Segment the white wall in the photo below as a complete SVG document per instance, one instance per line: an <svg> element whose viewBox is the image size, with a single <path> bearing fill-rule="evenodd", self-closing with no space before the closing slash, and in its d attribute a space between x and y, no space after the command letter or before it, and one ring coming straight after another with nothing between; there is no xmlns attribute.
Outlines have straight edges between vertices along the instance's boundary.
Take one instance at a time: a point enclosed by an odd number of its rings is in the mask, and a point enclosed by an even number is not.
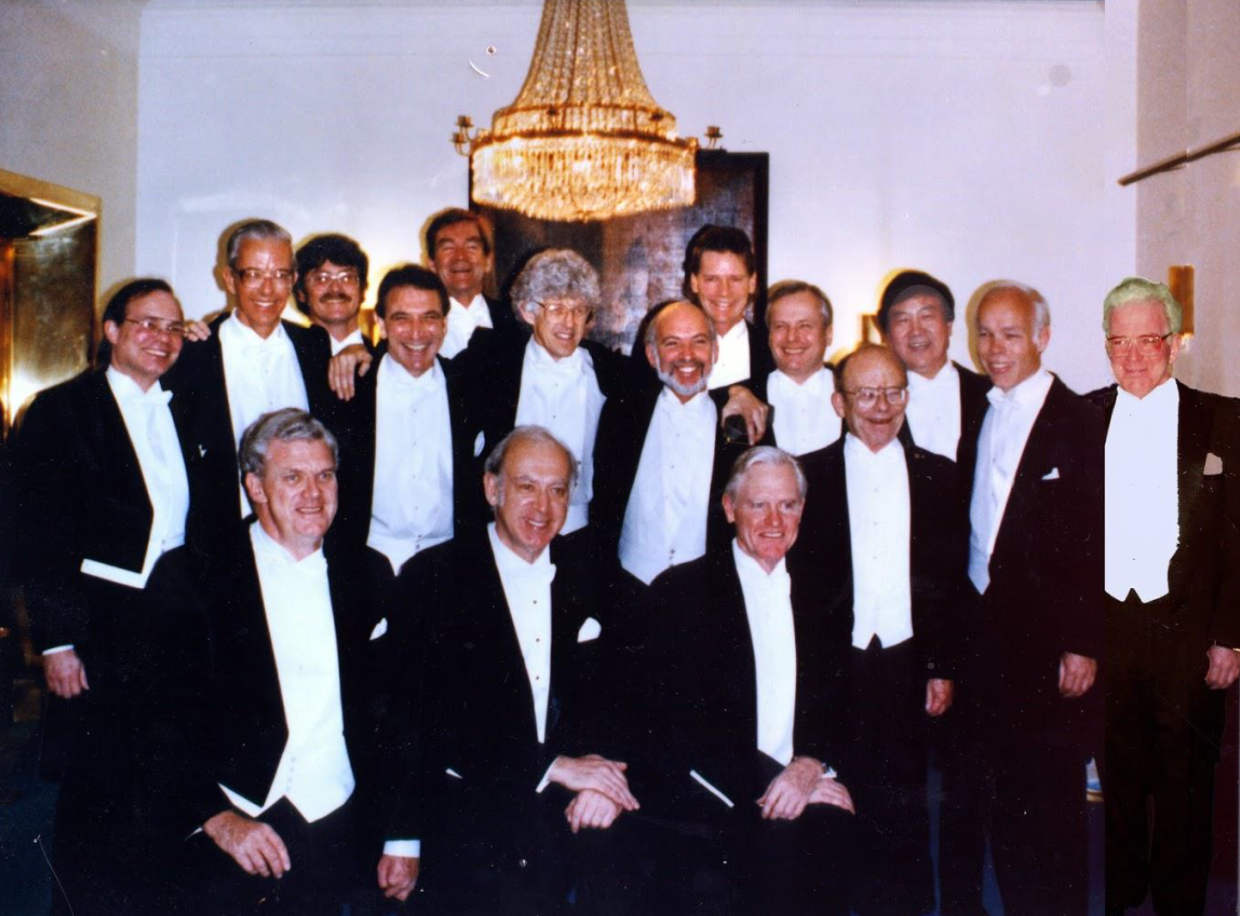
<svg viewBox="0 0 1240 916"><path fill-rule="evenodd" d="M1113 193L1114 162L1131 160L1136 128L1122 106L1129 39L1108 25L1101 2L761 2L631 1L629 21L651 93L680 120L682 133L701 135L707 123L722 125L727 149L771 153L770 276L805 278L821 285L837 303L837 345L857 340L861 313L872 310L886 271L903 265L929 269L951 284L962 304L983 281L1008 276L1040 287L1052 305L1055 333L1046 362L1080 390L1109 380L1098 346L1097 302L1132 260L1132 217ZM314 2L155 0L143 16L139 113L138 270L170 275L190 313L203 314L224 304L212 274L220 231L234 219L269 215L300 236L329 229L348 232L363 242L378 267L420 255L416 234L429 212L466 201L467 166L447 142L456 114L469 112L479 124L515 97L528 65L539 21L539 2ZM967 338L959 321L953 354L968 362Z"/></svg>
<svg viewBox="0 0 1240 916"><path fill-rule="evenodd" d="M102 197L102 209L99 290L133 274L135 233L139 19L144 0L4 0L0 5L0 168Z"/></svg>

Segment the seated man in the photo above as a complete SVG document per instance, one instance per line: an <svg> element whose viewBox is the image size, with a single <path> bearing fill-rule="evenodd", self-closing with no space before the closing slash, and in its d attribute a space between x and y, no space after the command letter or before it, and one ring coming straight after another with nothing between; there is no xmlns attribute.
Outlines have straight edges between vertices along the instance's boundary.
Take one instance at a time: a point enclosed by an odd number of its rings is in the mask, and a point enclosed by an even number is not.
<svg viewBox="0 0 1240 916"><path fill-rule="evenodd" d="M602 699L593 675L601 636L592 569L555 538L567 515L575 468L570 452L543 428L520 426L496 446L487 459L483 484L496 520L485 529L462 531L451 541L420 553L411 563L418 605L392 623L403 659L425 658L422 774L414 813L421 818L426 899L439 913L553 914L567 907L570 884L567 843L570 830L608 827L622 811L637 808L624 774L626 765L596 755L597 734L605 725ZM404 667L416 681L401 693L416 697L422 666L406 661Z"/></svg>
<svg viewBox="0 0 1240 916"><path fill-rule="evenodd" d="M208 571L212 666L196 704L183 719L195 750L182 764L185 835L200 825L186 852L199 884L184 883L187 898L200 899L203 913L249 913L262 900L264 913L337 915L381 853L380 807L398 794L379 772L394 773L375 753L378 704L373 682L387 624L371 613L363 578L347 554L325 554L322 543L337 511L337 451L334 436L306 412L289 408L262 415L243 435L240 452L245 485L258 519L221 544ZM392 896L407 896L416 877L416 861L414 844L389 844L379 867L379 884Z"/></svg>
<svg viewBox="0 0 1240 916"><path fill-rule="evenodd" d="M655 581L647 600L631 608L620 655L631 693L620 720L629 726L625 742L634 789L643 799L642 819L626 826L641 836L629 845L629 882L636 887L634 912L847 913L843 883L852 800L829 766L842 752L836 739L848 705L838 640L825 631L824 597L816 579L791 579L784 558L797 538L807 486L796 459L770 446L745 452L735 465L721 501L736 534L730 545L665 572Z"/></svg>

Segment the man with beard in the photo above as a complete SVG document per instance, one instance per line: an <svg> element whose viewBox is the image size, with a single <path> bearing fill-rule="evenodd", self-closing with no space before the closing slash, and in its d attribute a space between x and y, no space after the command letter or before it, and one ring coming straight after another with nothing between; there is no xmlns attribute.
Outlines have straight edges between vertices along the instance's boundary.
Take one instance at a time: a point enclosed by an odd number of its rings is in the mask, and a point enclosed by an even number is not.
<svg viewBox="0 0 1240 916"><path fill-rule="evenodd" d="M703 556L709 543L726 543L727 527L720 501L731 463L744 448L723 436L718 416L727 392L707 393L707 379L718 355L715 334L705 312L688 302L675 300L659 309L648 325L644 344L647 361L657 374L658 384L635 384L626 394L609 399L602 412L595 462L595 509L598 542L605 557L617 557L622 568L633 578L647 585L665 568Z"/></svg>
<svg viewBox="0 0 1240 916"><path fill-rule="evenodd" d="M294 290L298 308L309 317L312 323L324 329L330 337L333 357L350 345L370 346L360 330L358 318L362 301L366 293L368 276L368 257L355 240L339 234L326 234L312 238L299 249L296 256L297 278Z"/></svg>

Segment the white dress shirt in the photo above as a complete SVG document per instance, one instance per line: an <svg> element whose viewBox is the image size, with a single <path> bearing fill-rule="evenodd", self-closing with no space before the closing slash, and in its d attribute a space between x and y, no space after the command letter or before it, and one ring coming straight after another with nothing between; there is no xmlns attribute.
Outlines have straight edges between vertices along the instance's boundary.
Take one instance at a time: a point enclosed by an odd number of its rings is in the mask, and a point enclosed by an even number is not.
<svg viewBox="0 0 1240 916"><path fill-rule="evenodd" d="M438 353L446 359L452 359L468 346L474 331L478 328L494 328L486 298L479 292L468 305L463 305L450 296L445 337Z"/></svg>
<svg viewBox="0 0 1240 916"><path fill-rule="evenodd" d="M794 756L793 737L795 718L797 661L795 633L790 593L791 581L783 558L769 575L752 557L745 553L734 538L732 552L741 586L754 651L758 718L756 736L758 749L786 767Z"/></svg>
<svg viewBox="0 0 1240 916"><path fill-rule="evenodd" d="M451 539L454 534L452 436L446 385L442 370L437 361L417 379L395 360L386 355L380 359L376 381L376 414L374 484L367 545L388 557L395 574L417 552Z"/></svg>
<svg viewBox="0 0 1240 916"><path fill-rule="evenodd" d="M566 535L583 528L588 522L588 506L592 498L593 456L600 414L605 400L599 387L590 354L582 347L577 347L570 356L558 360L532 337L525 350L515 424L519 426L534 424L545 427L570 450L577 465L577 481L571 496L566 520L560 533Z"/></svg>
<svg viewBox="0 0 1240 916"><path fill-rule="evenodd" d="M339 341L329 333L332 357L336 356L348 346L357 345L365 346L365 342L360 328L356 328Z"/></svg>
<svg viewBox="0 0 1240 916"><path fill-rule="evenodd" d="M264 413L288 407L309 410L308 398L294 347L281 322L265 340L240 321L235 313L219 325L219 334L229 411L235 443L238 448L244 431ZM239 477L239 506L242 518L250 513L250 507Z"/></svg>
<svg viewBox="0 0 1240 916"><path fill-rule="evenodd" d="M320 549L298 562L257 523L250 525L250 535L280 687L288 738L268 794L263 800L247 799L221 784L232 805L254 818L286 796L308 822L315 822L336 810L352 796L355 782L345 742L336 636L326 561Z"/></svg>
<svg viewBox="0 0 1240 916"><path fill-rule="evenodd" d="M979 594L984 593L989 584L989 564L1017 471L1030 433L1055 378L1047 370L1041 368L1007 393L994 386L988 393L990 407L985 416L979 438L978 452L970 508L970 539L969 576Z"/></svg>
<svg viewBox="0 0 1240 916"><path fill-rule="evenodd" d="M835 389L833 372L824 367L800 384L779 369L769 373L767 383L767 399L773 410L773 425L776 441L781 449L795 456L800 456L823 448L838 440L843 425L830 400Z"/></svg>
<svg viewBox="0 0 1240 916"><path fill-rule="evenodd" d="M1132 588L1142 602L1150 602L1169 593L1168 566L1179 544L1178 456L1179 392L1175 382L1168 380L1140 399L1119 388L1110 421L1105 448L1105 591L1121 602Z"/></svg>
<svg viewBox="0 0 1240 916"><path fill-rule="evenodd" d="M516 632L533 698L538 741L545 744L551 673L551 587L557 569L550 561L550 550L544 549L535 562L531 563L516 554L501 541L493 521L488 526L489 539L511 618Z"/></svg>
<svg viewBox="0 0 1240 916"><path fill-rule="evenodd" d="M908 374L909 397L906 412L907 420L915 445L956 462L958 444L961 433L961 408L959 372L949 360L931 380L911 370Z"/></svg>
<svg viewBox="0 0 1240 916"><path fill-rule="evenodd" d="M750 350L750 337L748 323L742 318L729 331L718 337L718 357L708 378L708 388L712 390L746 380L751 375Z"/></svg>
<svg viewBox="0 0 1240 916"><path fill-rule="evenodd" d="M684 404L665 386L659 395L646 436L622 525L619 552L622 567L647 585L666 568L698 558L705 553L708 509L718 418L717 408L706 392L700 392Z"/></svg>
<svg viewBox="0 0 1240 916"><path fill-rule="evenodd" d="M876 635L884 649L895 646L913 637L910 574L911 516L909 483L904 448L895 438L876 454L850 433L845 436L844 459L854 590L852 646L865 650Z"/></svg>

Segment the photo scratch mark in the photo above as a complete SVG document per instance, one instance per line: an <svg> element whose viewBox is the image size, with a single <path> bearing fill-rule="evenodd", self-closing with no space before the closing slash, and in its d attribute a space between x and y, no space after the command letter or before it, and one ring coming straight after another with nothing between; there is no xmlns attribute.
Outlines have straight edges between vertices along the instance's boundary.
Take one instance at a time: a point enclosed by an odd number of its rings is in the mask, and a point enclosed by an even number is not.
<svg viewBox="0 0 1240 916"><path fill-rule="evenodd" d="M469 62L470 67L478 74L485 78L490 78L490 74L485 72L475 65L471 59Z"/></svg>

